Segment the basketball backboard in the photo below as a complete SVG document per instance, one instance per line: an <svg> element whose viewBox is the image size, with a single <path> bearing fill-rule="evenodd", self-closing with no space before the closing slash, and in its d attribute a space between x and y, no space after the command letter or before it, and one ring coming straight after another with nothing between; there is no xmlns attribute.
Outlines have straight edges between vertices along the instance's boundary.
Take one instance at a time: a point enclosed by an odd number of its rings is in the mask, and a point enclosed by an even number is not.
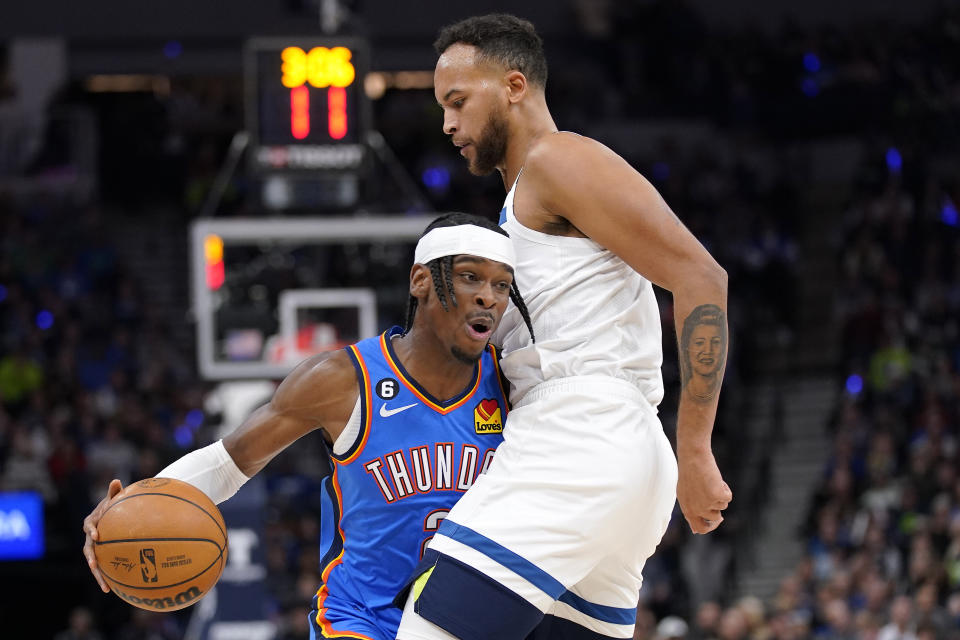
<svg viewBox="0 0 960 640"><path fill-rule="evenodd" d="M302 218L226 219L207 218L194 221L191 231L192 303L196 324L197 358L200 375L211 380L262 378L281 379L303 358L315 352L339 348L402 322L408 295L407 286L415 243L433 217L396 215L390 216Z"/></svg>

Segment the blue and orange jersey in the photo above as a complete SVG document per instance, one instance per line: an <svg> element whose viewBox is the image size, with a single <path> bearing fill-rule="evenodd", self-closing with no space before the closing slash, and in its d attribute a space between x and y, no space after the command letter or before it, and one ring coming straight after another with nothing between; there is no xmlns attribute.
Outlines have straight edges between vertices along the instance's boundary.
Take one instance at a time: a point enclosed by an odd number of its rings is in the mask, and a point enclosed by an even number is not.
<svg viewBox="0 0 960 640"><path fill-rule="evenodd" d="M333 472L325 481L321 519L321 586L314 601L312 626L317 637L394 638L402 612L392 604L446 513L488 466L501 439L508 407L495 347L489 346L475 366L471 383L455 397L441 401L430 394L406 372L393 350L391 338L402 331L398 326L375 338L364 340L346 349L356 369L360 389L359 430L350 447L339 454L331 452Z"/></svg>

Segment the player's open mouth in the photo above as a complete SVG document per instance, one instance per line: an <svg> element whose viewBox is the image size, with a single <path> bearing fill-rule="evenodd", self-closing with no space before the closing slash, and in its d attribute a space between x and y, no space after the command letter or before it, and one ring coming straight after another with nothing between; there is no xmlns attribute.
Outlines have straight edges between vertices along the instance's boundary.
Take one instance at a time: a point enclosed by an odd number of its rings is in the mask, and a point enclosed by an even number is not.
<svg viewBox="0 0 960 640"><path fill-rule="evenodd" d="M493 325L492 321L484 318L477 318L468 321L467 326L468 335L477 340L487 340L491 334Z"/></svg>
<svg viewBox="0 0 960 640"><path fill-rule="evenodd" d="M468 143L460 147L460 154L461 156L465 156L466 151L471 145Z"/></svg>

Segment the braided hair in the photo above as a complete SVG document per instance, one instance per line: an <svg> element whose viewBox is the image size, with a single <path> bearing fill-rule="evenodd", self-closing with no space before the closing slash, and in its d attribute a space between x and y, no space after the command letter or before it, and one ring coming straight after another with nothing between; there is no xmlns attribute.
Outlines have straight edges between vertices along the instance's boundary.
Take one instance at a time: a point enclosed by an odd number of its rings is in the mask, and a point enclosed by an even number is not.
<svg viewBox="0 0 960 640"><path fill-rule="evenodd" d="M430 271L436 294L444 311L449 311L448 300L457 307L453 284L453 255L436 258L426 264ZM451 213L439 217L429 224L421 236L422 237L435 228L465 225L473 225L488 229L509 237L506 231L488 219L467 213ZM510 298L520 313L530 333L531 340L535 342L535 337L528 310L514 279L511 285ZM403 335L407 334L412 327L418 304L417 298L411 295L408 300Z"/></svg>

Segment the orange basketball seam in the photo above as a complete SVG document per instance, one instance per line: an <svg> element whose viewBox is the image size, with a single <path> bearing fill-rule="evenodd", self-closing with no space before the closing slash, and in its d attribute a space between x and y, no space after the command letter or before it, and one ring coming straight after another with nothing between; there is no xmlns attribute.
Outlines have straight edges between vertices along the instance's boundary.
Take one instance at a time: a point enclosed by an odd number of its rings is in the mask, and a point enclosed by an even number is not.
<svg viewBox="0 0 960 640"><path fill-rule="evenodd" d="M140 538L132 538L114 539L103 541L95 541L95 545L102 545L125 542L156 541L186 541L209 542L213 544L219 549L221 549L220 544L216 541L212 539L206 538L168 537L142 537Z"/></svg>
<svg viewBox="0 0 960 640"><path fill-rule="evenodd" d="M106 515L115 505L140 496L160 496L180 500L194 506L206 515L212 520L226 541L226 533L223 528L214 516L201 506L186 498L167 493L153 492L143 492L121 498L110 505L101 517L101 521ZM189 483L184 483L193 488Z"/></svg>

